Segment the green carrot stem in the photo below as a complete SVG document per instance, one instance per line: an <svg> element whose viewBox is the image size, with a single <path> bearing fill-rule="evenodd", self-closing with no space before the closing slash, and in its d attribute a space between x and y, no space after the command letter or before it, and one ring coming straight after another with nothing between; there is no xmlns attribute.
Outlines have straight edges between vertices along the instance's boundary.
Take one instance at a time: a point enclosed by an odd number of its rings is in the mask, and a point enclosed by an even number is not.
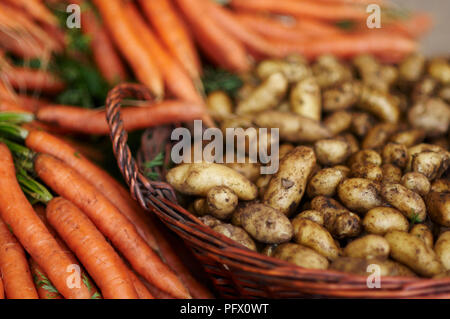
<svg viewBox="0 0 450 319"><path fill-rule="evenodd" d="M10 123L6 122L0 122L0 136L14 138L12 139L21 140L25 140L29 134L28 130L25 129L15 124Z"/></svg>
<svg viewBox="0 0 450 319"><path fill-rule="evenodd" d="M0 122L4 122L14 124L28 123L33 121L35 118L33 114L29 113L21 112L23 113L11 112L0 112Z"/></svg>

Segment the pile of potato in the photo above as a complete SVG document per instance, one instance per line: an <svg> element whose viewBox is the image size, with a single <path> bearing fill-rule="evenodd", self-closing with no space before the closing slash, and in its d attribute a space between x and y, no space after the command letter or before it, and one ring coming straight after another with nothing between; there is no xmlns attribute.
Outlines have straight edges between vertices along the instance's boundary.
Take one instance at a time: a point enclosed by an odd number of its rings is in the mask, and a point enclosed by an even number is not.
<svg viewBox="0 0 450 319"><path fill-rule="evenodd" d="M190 211L200 216L205 225L253 250L310 269L330 269L368 276L368 265L379 265L382 276L407 276L440 277L450 275L450 130L450 64L448 59L436 58L428 61L418 53L407 58L398 66L381 64L370 56L359 56L351 62L342 62L331 56L323 56L311 65L297 55L281 60L266 60L260 63L252 73L243 76L245 84L234 99L220 91L214 92L208 97L209 109L222 128L280 128L279 171L273 175L260 175L260 163L218 164L205 162L179 165L168 172L166 179L180 193L185 195L184 200Z"/></svg>

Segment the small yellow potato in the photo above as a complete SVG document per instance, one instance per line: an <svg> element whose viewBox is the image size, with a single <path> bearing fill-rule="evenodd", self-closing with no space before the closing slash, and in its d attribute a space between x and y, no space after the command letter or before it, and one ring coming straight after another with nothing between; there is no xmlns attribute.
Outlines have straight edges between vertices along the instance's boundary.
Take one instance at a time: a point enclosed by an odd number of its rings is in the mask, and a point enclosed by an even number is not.
<svg viewBox="0 0 450 319"><path fill-rule="evenodd" d="M349 243L345 248L343 252L345 256L357 258L388 258L390 250L389 244L384 237L376 235L370 234L365 236L358 238Z"/></svg>
<svg viewBox="0 0 450 319"><path fill-rule="evenodd" d="M412 220L416 220L420 222L424 221L426 217L426 207L424 202L420 195L408 189L400 184L386 184L382 186L381 193L382 197L391 205L405 215L408 219Z"/></svg>
<svg viewBox="0 0 450 319"><path fill-rule="evenodd" d="M206 215L199 218L205 225L211 228L214 228L215 226L223 224L223 222L216 218L209 215Z"/></svg>
<svg viewBox="0 0 450 319"><path fill-rule="evenodd" d="M236 208L238 204L238 198L236 194L229 188L224 186L217 186L212 188L208 191L206 199L207 209L208 213L213 216L221 220L225 220L230 218Z"/></svg>
<svg viewBox="0 0 450 319"><path fill-rule="evenodd" d="M436 242L434 249L437 256L441 262L446 271L450 271L450 232L446 231L439 236Z"/></svg>
<svg viewBox="0 0 450 319"><path fill-rule="evenodd" d="M450 179L446 178L441 178L443 179L438 179L433 182L431 186L431 191L436 192L450 192Z"/></svg>
<svg viewBox="0 0 450 319"><path fill-rule="evenodd" d="M351 129L352 131L356 136L361 137L365 136L374 125L374 120L372 116L368 113L362 112L355 112L352 114L352 118Z"/></svg>
<svg viewBox="0 0 450 319"><path fill-rule="evenodd" d="M350 154L352 154L357 153L360 149L359 142L355 136L353 134L349 133L345 133L340 135L335 137L335 138L345 142L349 145L350 149Z"/></svg>
<svg viewBox="0 0 450 319"><path fill-rule="evenodd" d="M444 59L438 58L432 60L428 68L428 72L432 77L436 79L443 84L446 85L450 84L450 63Z"/></svg>
<svg viewBox="0 0 450 319"><path fill-rule="evenodd" d="M346 178L350 173L350 168L344 165L335 165L337 166L332 167L341 171Z"/></svg>
<svg viewBox="0 0 450 319"><path fill-rule="evenodd" d="M450 157L450 153L441 147L437 145L422 143L423 144L418 144L408 148L408 163L406 167L406 171L408 172L412 170L412 163L415 156L420 153L425 152L431 152L440 153L444 155L443 160L444 158L444 163L447 162L449 157Z"/></svg>
<svg viewBox="0 0 450 319"><path fill-rule="evenodd" d="M314 77L308 77L298 82L292 89L290 95L290 103L292 112L300 115L304 117L319 121L321 120L321 113L322 109L321 100L321 94L320 89Z"/></svg>
<svg viewBox="0 0 450 319"><path fill-rule="evenodd" d="M372 127L364 138L362 144L362 149L378 149L383 147L394 133L396 133L398 126L390 123L381 123Z"/></svg>
<svg viewBox="0 0 450 319"><path fill-rule="evenodd" d="M362 220L362 224L366 232L373 234L382 236L389 232L394 231L403 231L407 232L409 228L409 222L405 216L399 211L393 208L387 207L377 207L368 211Z"/></svg>
<svg viewBox="0 0 450 319"><path fill-rule="evenodd" d="M235 241L249 249L249 250L256 251L256 245L252 238L249 235L245 230L239 227L234 226L230 224L221 224L214 226L212 229L217 232Z"/></svg>
<svg viewBox="0 0 450 319"><path fill-rule="evenodd" d="M376 116L381 120L385 122L392 123L397 123L399 119L400 115L400 110L398 106L398 101L394 98L388 93L383 92L370 88L364 85L361 90L360 100L356 105L363 110L368 112Z"/></svg>
<svg viewBox="0 0 450 319"><path fill-rule="evenodd" d="M348 176L345 172L338 168L332 167L323 169L316 173L311 179L308 184L307 191L307 195L311 198L322 195L323 196L333 197L335 195L338 185Z"/></svg>
<svg viewBox="0 0 450 319"><path fill-rule="evenodd" d="M314 210L305 210L295 217L295 219L306 219L316 223L322 226L324 225L324 217L322 213L318 211Z"/></svg>
<svg viewBox="0 0 450 319"><path fill-rule="evenodd" d="M439 85L439 81L434 78L430 76L424 76L423 79L416 83L413 90L412 96L412 100L415 102L421 101L425 100L435 94L436 91Z"/></svg>
<svg viewBox="0 0 450 319"><path fill-rule="evenodd" d="M385 145L383 149L382 154L383 163L388 164L393 164L399 167L399 168L403 168L406 166L408 159L408 150L406 146L402 144L389 143Z"/></svg>
<svg viewBox="0 0 450 319"><path fill-rule="evenodd" d="M310 248L314 250L328 259L333 260L339 256L340 252L340 248L338 247L330 233L322 226L310 220L302 218L297 217L292 220L292 224L294 231L294 235L293 239L296 243Z"/></svg>
<svg viewBox="0 0 450 319"><path fill-rule="evenodd" d="M438 94L441 99L448 103L450 103L450 85L444 86L446 87L441 88Z"/></svg>
<svg viewBox="0 0 450 319"><path fill-rule="evenodd" d="M288 112L270 111L266 111L255 115L254 120L255 124L259 127L268 128L279 128L280 139L284 141L295 143L303 142L308 143L314 142L318 140L331 137L331 134L327 128L320 122L300 116L300 115Z"/></svg>
<svg viewBox="0 0 450 319"><path fill-rule="evenodd" d="M393 184L401 183L402 175L402 170L396 166L392 164L384 164L381 166L383 177L381 183L384 184L390 184L395 183Z"/></svg>
<svg viewBox="0 0 450 319"><path fill-rule="evenodd" d="M450 158L447 153L441 152L436 152L427 151L412 155L412 160L411 167L414 172L420 173L430 180L433 180L441 177L443 173L447 170L450 165Z"/></svg>
<svg viewBox="0 0 450 319"><path fill-rule="evenodd" d="M323 55L318 58L316 62L312 67L313 73L317 80L321 88L327 88L338 85L346 81L350 80L352 76L350 71L348 67L344 66L337 58L331 55Z"/></svg>
<svg viewBox="0 0 450 319"><path fill-rule="evenodd" d="M323 256L311 249L307 247L301 245L290 243L285 243L278 246L273 253L273 257L295 264L303 268L310 269L327 269L329 264L328 260Z"/></svg>
<svg viewBox="0 0 450 319"><path fill-rule="evenodd" d="M410 234L415 236L422 240L426 245L428 247L433 250L434 242L433 235L430 229L424 224L416 224L411 228L410 233Z"/></svg>
<svg viewBox="0 0 450 319"><path fill-rule="evenodd" d="M213 118L218 121L221 121L231 116L233 111L233 102L229 96L223 91L215 91L211 93L207 96L206 103L208 110Z"/></svg>
<svg viewBox="0 0 450 319"><path fill-rule="evenodd" d="M349 165L351 166L356 163L363 164L373 164L377 166L381 166L382 162L382 159L379 153L373 150L362 150L352 155L349 160Z"/></svg>
<svg viewBox="0 0 450 319"><path fill-rule="evenodd" d="M237 101L242 101L248 98L258 85L251 83L244 83L241 88L237 91L236 97Z"/></svg>
<svg viewBox="0 0 450 319"><path fill-rule="evenodd" d="M236 108L236 114L239 115L250 114L263 111L269 109L276 107L281 101L285 95L287 91L288 87L288 82L286 78L280 73L274 73L268 77L265 81L251 92L247 99L245 99L239 102Z"/></svg>
<svg viewBox="0 0 450 319"><path fill-rule="evenodd" d="M189 195L202 196L206 196L208 191L212 188L218 186L228 186L241 200L252 200L256 198L258 194L258 191L255 185L242 175L230 168L223 165L212 163L194 163L190 164L182 164L170 170L167 174L166 179L168 183L181 193Z"/></svg>
<svg viewBox="0 0 450 319"><path fill-rule="evenodd" d="M374 164L370 163L363 164L359 163L356 163L351 166L351 176L357 178L362 178L376 182L380 182L381 181L383 177L383 173L382 168Z"/></svg>
<svg viewBox="0 0 450 319"><path fill-rule="evenodd" d="M408 82L414 82L418 81L421 77L425 70L425 65L426 59L422 54L418 53L414 53L409 56L400 63L399 68L399 75L401 80Z"/></svg>
<svg viewBox="0 0 450 319"><path fill-rule="evenodd" d="M272 175L267 175L261 175L257 180L255 183L256 187L257 185L259 197L262 199L267 188L267 187L269 184L272 177Z"/></svg>
<svg viewBox="0 0 450 319"><path fill-rule="evenodd" d="M428 214L433 221L438 224L443 226L450 227L450 193L446 193L430 192L426 197L426 202L428 210Z"/></svg>
<svg viewBox="0 0 450 319"><path fill-rule="evenodd" d="M272 257L276 248L277 248L277 245L267 245L261 250L261 254L266 255L264 256Z"/></svg>
<svg viewBox="0 0 450 319"><path fill-rule="evenodd" d="M423 197L429 193L431 188L431 185L427 177L422 174L415 172L409 172L404 175L401 180L401 184L410 190L422 196Z"/></svg>
<svg viewBox="0 0 450 319"><path fill-rule="evenodd" d="M349 129L352 123L352 115L350 112L344 111L336 111L332 113L331 113L328 117L324 119L323 123L328 130L330 131L333 136L337 135Z"/></svg>
<svg viewBox="0 0 450 319"><path fill-rule="evenodd" d="M394 261L383 258L378 258L368 259L362 258L342 257L338 257L330 266L329 270L335 270L359 275L366 276L372 275L374 272L373 266L378 266L380 270L380 276L382 277L386 276L405 277L416 277L416 274L407 267L401 264Z"/></svg>
<svg viewBox="0 0 450 319"><path fill-rule="evenodd" d="M255 239L260 242L268 244L278 244L289 241L293 235L293 228L291 223L285 215L273 208L264 204L254 204L243 207L239 214L240 223L243 229Z"/></svg>
<svg viewBox="0 0 450 319"><path fill-rule="evenodd" d="M411 147L420 143L423 141L426 135L425 131L421 129L412 129L400 132L399 132L393 135L389 140L393 143L405 145L407 147Z"/></svg>
<svg viewBox="0 0 450 319"><path fill-rule="evenodd" d="M391 249L390 256L395 260L407 266L417 273L425 277L432 277L441 273L444 269L441 263L433 250L428 247L420 238L405 232L394 231L386 234L385 237L389 244Z"/></svg>
<svg viewBox="0 0 450 319"><path fill-rule="evenodd" d="M414 128L423 129L427 135L432 137L441 135L447 133L450 123L450 106L442 100L438 98L428 98L430 99L418 101L408 112L408 118L409 122Z"/></svg>
<svg viewBox="0 0 450 319"><path fill-rule="evenodd" d="M372 181L366 179L360 178L352 178L345 180L339 185L338 190L338 194L339 198L346 208L359 213L364 213L371 209L376 207L383 206L384 202L380 195L380 189L378 185Z"/></svg>
<svg viewBox="0 0 450 319"><path fill-rule="evenodd" d="M264 195L263 200L264 203L278 210L285 215L289 215L296 211L305 191L308 179L316 163L316 158L314 152L311 148L303 146L299 146L287 154L280 162L278 172L272 177Z"/></svg>
<svg viewBox="0 0 450 319"><path fill-rule="evenodd" d="M344 163L351 154L350 145L344 141L337 139L324 139L317 141L314 145L314 150L317 157L318 162L323 165L327 166L331 166L340 164Z"/></svg>
<svg viewBox="0 0 450 319"><path fill-rule="evenodd" d="M257 181L260 176L260 164L256 163L250 163L250 161L248 157L245 158L245 163L240 163L236 162L230 163L225 163L226 166L233 169L234 170L244 176L250 181L254 183L255 182Z"/></svg>
<svg viewBox="0 0 450 319"><path fill-rule="evenodd" d="M294 58L292 59L288 58L284 60L269 59L265 60L258 64L256 71L257 76L262 80L265 80L272 75L276 73L282 73L288 81L290 83L295 83L302 80L307 77L311 77L312 72L306 61L305 61L300 58Z"/></svg>
<svg viewBox="0 0 450 319"><path fill-rule="evenodd" d="M193 204L193 208L196 214L200 216L203 216L208 215L208 208L206 204L206 199L204 198L198 198L200 199L196 199Z"/></svg>
<svg viewBox="0 0 450 319"><path fill-rule="evenodd" d="M323 93L323 107L324 111L329 112L333 111L344 110L352 107L359 99L361 87L360 83L356 82L349 81L342 84L335 88L326 89Z"/></svg>

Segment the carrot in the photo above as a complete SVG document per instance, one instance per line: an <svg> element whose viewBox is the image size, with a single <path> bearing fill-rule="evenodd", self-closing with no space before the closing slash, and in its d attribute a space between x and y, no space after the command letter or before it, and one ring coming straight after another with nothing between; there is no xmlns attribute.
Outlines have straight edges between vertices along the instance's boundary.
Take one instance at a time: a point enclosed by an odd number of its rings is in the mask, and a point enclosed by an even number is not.
<svg viewBox="0 0 450 319"><path fill-rule="evenodd" d="M165 101L147 106L125 108L121 111L125 129L128 130L136 130L169 123L190 121L196 119L200 119L204 114L204 110L203 106L191 102L173 101ZM55 105L40 108L36 114L37 119L46 123L75 132L86 134L92 134L105 135L109 134L109 128L104 110L91 110L68 106Z"/></svg>
<svg viewBox="0 0 450 319"><path fill-rule="evenodd" d="M62 295L66 298L90 298L90 294L88 289L83 283L78 287L67 284L72 282L73 274L70 270L73 263L61 249L56 241L36 214L21 189L16 179L14 164L11 153L5 144L0 144L0 187L0 214L3 221L9 225L17 238L26 250L48 275L51 281Z"/></svg>
<svg viewBox="0 0 450 319"><path fill-rule="evenodd" d="M58 26L58 21L54 15L38 0L7 0L12 4L17 5L21 7L27 11L32 17L41 22L49 24L49 25Z"/></svg>
<svg viewBox="0 0 450 319"><path fill-rule="evenodd" d="M41 299L63 299L63 298L56 289L50 281L45 273L31 257L29 261L30 263L30 267L39 297Z"/></svg>
<svg viewBox="0 0 450 319"><path fill-rule="evenodd" d="M179 64L182 65L194 80L198 80L200 78L201 70L201 64L192 38L187 30L188 28L177 12L176 9L169 0L154 0L150 1L144 0L140 0L139 2L143 10L143 12L151 23L161 40L169 50L172 55L177 59Z"/></svg>
<svg viewBox="0 0 450 319"><path fill-rule="evenodd" d="M51 73L47 71L43 70L37 70L24 67L7 67L2 70L2 76L3 80L10 83L13 88L20 90L28 90L41 91L45 93L52 94L58 93L65 88L65 84L61 80Z"/></svg>
<svg viewBox="0 0 450 319"><path fill-rule="evenodd" d="M406 36L413 38L418 38L422 36L426 33L431 29L433 23L431 18L428 13L417 13L412 15L406 19L402 19L382 27L386 31L397 32Z"/></svg>
<svg viewBox="0 0 450 319"><path fill-rule="evenodd" d="M155 299L144 284L132 270L128 269L129 278L133 284L136 291L139 297L139 299Z"/></svg>
<svg viewBox="0 0 450 319"><path fill-rule="evenodd" d="M44 57L48 54L41 42L37 41L30 37L21 36L21 37L2 32L0 32L0 46L4 48L8 52L23 59L33 59L38 58L42 59Z"/></svg>
<svg viewBox="0 0 450 319"><path fill-rule="evenodd" d="M197 1L193 6L191 0L175 0L191 27L199 44L207 55L216 63L223 67L235 71L242 72L250 70L250 65L246 50L243 45L232 36L221 28L208 13L207 3L202 0Z"/></svg>
<svg viewBox="0 0 450 319"><path fill-rule="evenodd" d="M28 110L17 103L15 102L3 99L0 99L0 112L10 111L17 112L27 112Z"/></svg>
<svg viewBox="0 0 450 319"><path fill-rule="evenodd" d="M5 295L4 297L4 290L3 281L1 277L0 278L0 299L4 299Z"/></svg>
<svg viewBox="0 0 450 319"><path fill-rule="evenodd" d="M105 25L112 36L117 46L135 72L137 78L150 89L160 99L164 94L164 86L161 75L155 64L153 55L148 48L143 45L138 34L136 34L133 28L132 21L129 20L124 12L124 6L120 0L93 0L99 10Z"/></svg>
<svg viewBox="0 0 450 319"><path fill-rule="evenodd" d="M2 220L0 220L0 268L5 287L6 295L8 299L40 299L35 288L26 256L23 248Z"/></svg>
<svg viewBox="0 0 450 319"><path fill-rule="evenodd" d="M104 297L108 299L139 299L129 276L125 265L117 254L91 221L78 208L68 201L62 198L54 198L47 206L46 214L50 223L56 230L86 268L100 288Z"/></svg>
<svg viewBox="0 0 450 319"><path fill-rule="evenodd" d="M125 257L130 263L136 271L159 288L168 292L176 297L185 298L190 297L184 286L175 275L160 259L146 243L126 217L122 215L118 209L91 184L87 181L79 174L61 161L51 156L43 154L39 154L36 158L34 164L35 171L40 178L51 188L60 195L70 200L86 214L103 234L110 239L113 244Z"/></svg>
<svg viewBox="0 0 450 319"><path fill-rule="evenodd" d="M364 6L356 6L344 4L335 4L319 3L316 1L311 1L305 0L301 1L293 0L231 0L231 7L241 10L258 11L285 14L300 17L308 17L318 19L331 21L348 20L364 20L368 17Z"/></svg>

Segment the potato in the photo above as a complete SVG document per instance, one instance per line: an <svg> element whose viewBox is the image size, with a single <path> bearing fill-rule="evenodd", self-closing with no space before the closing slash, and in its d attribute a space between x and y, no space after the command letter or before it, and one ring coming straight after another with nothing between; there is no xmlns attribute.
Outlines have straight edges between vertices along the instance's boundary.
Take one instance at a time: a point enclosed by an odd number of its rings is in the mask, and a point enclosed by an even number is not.
<svg viewBox="0 0 450 319"><path fill-rule="evenodd" d="M382 172L383 176L381 182L383 184L390 184L395 183L393 184L401 183L402 174L402 170L396 166L392 164L383 164L381 167Z"/></svg>
<svg viewBox="0 0 450 319"><path fill-rule="evenodd" d="M400 63L399 68L399 75L401 80L409 82L414 82L419 80L423 73L425 69L425 64L426 60L424 56L418 53L414 53L409 56Z"/></svg>
<svg viewBox="0 0 450 319"><path fill-rule="evenodd" d="M348 175L338 168L333 167L331 168L326 168L321 170L312 177L308 184L307 189L307 193L310 198L322 195L324 196L333 197L335 194L338 186L346 177Z"/></svg>
<svg viewBox="0 0 450 319"><path fill-rule="evenodd" d="M344 250L343 253L345 256L357 258L388 258L390 250L389 243L381 236L369 234L354 240L347 245Z"/></svg>
<svg viewBox="0 0 450 319"><path fill-rule="evenodd" d="M190 164L182 164L170 170L167 174L166 179L168 183L181 193L189 195L202 196L206 196L208 191L215 186L228 186L241 200L252 200L256 198L258 193L256 186L243 176L232 169L220 164L210 163L194 163Z"/></svg>
<svg viewBox="0 0 450 319"><path fill-rule="evenodd" d="M417 277L410 269L403 265L394 261L381 258L365 259L361 258L343 257L339 257L331 264L329 269L365 276L371 275L374 271L368 266L375 265L380 266L380 276L411 277Z"/></svg>
<svg viewBox="0 0 450 319"><path fill-rule="evenodd" d="M300 115L304 117L319 121L321 120L321 114L322 108L321 103L321 94L320 89L314 77L308 77L296 83L296 85L292 88L290 95L290 103L292 112Z"/></svg>
<svg viewBox="0 0 450 319"><path fill-rule="evenodd" d="M278 245L267 245L262 249L261 254L262 254L266 256L271 257L273 256L274 252Z"/></svg>
<svg viewBox="0 0 450 319"><path fill-rule="evenodd" d="M307 247L301 245L290 243L286 243L278 246L275 250L272 256L279 259L295 264L298 266L309 269L327 269L329 264L327 259L323 256L311 249Z"/></svg>
<svg viewBox="0 0 450 319"><path fill-rule="evenodd" d="M225 220L230 218L236 208L238 204L238 198L236 194L229 188L224 186L217 186L212 188L208 191L206 199L207 209L210 215L217 218L221 220Z"/></svg>
<svg viewBox="0 0 450 319"><path fill-rule="evenodd" d="M353 134L349 133L345 133L335 137L337 139L347 143L349 145L350 149L350 154L352 154L356 153L360 150L359 143L359 142Z"/></svg>
<svg viewBox="0 0 450 319"><path fill-rule="evenodd" d="M424 140L425 136L426 135L424 130L420 129L412 129L400 132L399 132L393 135L389 140L393 143L405 145L407 147L412 147L412 146L422 142Z"/></svg>
<svg viewBox="0 0 450 319"><path fill-rule="evenodd" d="M305 210L295 217L295 219L306 219L314 222L322 226L324 225L324 217L322 213L318 211L314 210Z"/></svg>
<svg viewBox="0 0 450 319"><path fill-rule="evenodd" d="M450 179L446 178L441 178L443 179L438 179L433 182L431 186L431 191L436 192L450 192Z"/></svg>
<svg viewBox="0 0 450 319"><path fill-rule="evenodd" d="M400 113L398 103L395 98L388 93L373 89L367 86L363 86L361 90L360 100L356 105L361 109L370 113L376 116L381 120L388 123L396 123L399 121Z"/></svg>
<svg viewBox="0 0 450 319"><path fill-rule="evenodd" d="M405 218L401 212L393 208L387 207L377 207L368 211L362 220L362 224L366 232L373 234L382 236L389 232L394 231L408 231L409 227L409 221Z"/></svg>
<svg viewBox="0 0 450 319"><path fill-rule="evenodd" d="M312 72L306 61L304 61L300 58L296 58L294 59L290 59L280 60L270 59L262 61L256 68L256 73L258 77L262 80L266 80L270 75L277 73L282 73L288 81L290 83L295 83L302 80L307 77L311 76Z"/></svg>
<svg viewBox="0 0 450 319"><path fill-rule="evenodd" d="M430 192L426 197L426 202L428 210L428 214L433 221L438 224L443 226L450 227L450 193L446 193Z"/></svg>
<svg viewBox="0 0 450 319"><path fill-rule="evenodd" d="M225 163L226 166L233 169L234 170L244 176L250 181L254 183L255 182L257 181L261 174L261 168L259 163L251 163L249 158L247 156L245 159L245 163L240 163L236 162L230 163Z"/></svg>
<svg viewBox="0 0 450 319"><path fill-rule="evenodd" d="M243 207L239 214L239 219L243 229L247 231L253 238L260 242L268 244L277 244L289 241L292 237L293 233L292 225L287 217L283 214L270 206L263 204L254 204Z"/></svg>
<svg viewBox="0 0 450 319"><path fill-rule="evenodd" d="M217 232L235 241L249 249L249 250L256 251L256 244L245 230L239 227L234 226L230 224L221 224L214 226L212 229Z"/></svg>
<svg viewBox="0 0 450 319"><path fill-rule="evenodd" d="M408 112L408 119L410 124L415 128L422 129L426 132L427 136L438 136L447 132L450 124L450 107L443 100L436 98L428 98L430 99L418 101Z"/></svg>
<svg viewBox="0 0 450 319"><path fill-rule="evenodd" d="M364 138L362 144L362 149L378 149L383 147L394 133L398 130L398 126L390 123L379 123L372 127Z"/></svg>
<svg viewBox="0 0 450 319"><path fill-rule="evenodd" d="M426 195L430 192L431 186L429 181L425 175L415 172L409 172L411 173L407 173L402 177L401 182L401 184L410 190L422 196L422 197Z"/></svg>
<svg viewBox="0 0 450 319"><path fill-rule="evenodd" d="M374 125L374 120L372 116L368 113L358 112L354 112L352 116L351 130L356 136L361 137L365 136Z"/></svg>
<svg viewBox="0 0 450 319"><path fill-rule="evenodd" d="M436 254L446 271L450 270L450 231L445 231L447 232L442 233L437 240L434 249Z"/></svg>
<svg viewBox="0 0 450 319"><path fill-rule="evenodd" d="M415 236L422 240L426 245L428 247L433 250L433 235L430 229L424 224L415 224L410 231L410 234Z"/></svg>
<svg viewBox="0 0 450 319"><path fill-rule="evenodd" d="M349 129L352 123L352 115L350 112L344 111L338 111L331 113L328 117L324 119L323 123L328 130L330 131L333 136L337 135Z"/></svg>
<svg viewBox="0 0 450 319"><path fill-rule="evenodd" d="M267 175L262 175L257 179L256 183L255 183L258 189L258 193L260 198L262 199L267 188L267 187L269 184L272 177L272 175L269 175L265 174Z"/></svg>
<svg viewBox="0 0 450 319"><path fill-rule="evenodd" d="M206 199L202 198L201 198L194 200L193 207L194 211L197 215L202 216L208 215L208 208L206 203Z"/></svg>
<svg viewBox="0 0 450 319"><path fill-rule="evenodd" d="M381 196L391 205L397 209L409 219L414 220L421 222L425 220L426 216L426 207L424 202L420 195L408 189L400 184L386 184L382 186L381 192Z"/></svg>
<svg viewBox="0 0 450 319"><path fill-rule="evenodd" d="M434 78L430 76L424 76L423 79L416 83L413 90L412 98L414 102L422 101L428 98L432 95L434 95L439 85L439 81Z"/></svg>
<svg viewBox="0 0 450 319"><path fill-rule="evenodd" d="M382 169L378 166L374 164L370 163L363 164L359 163L356 163L351 166L351 176L357 178L362 178L376 182L380 182L381 181L383 177L383 173Z"/></svg>
<svg viewBox="0 0 450 319"><path fill-rule="evenodd" d="M276 107L281 101L285 95L287 91L288 87L288 82L286 78L280 73L274 73L267 78L263 83L253 90L249 96L245 99L239 102L236 108L236 114L239 115L250 114L263 111L269 109Z"/></svg>
<svg viewBox="0 0 450 319"><path fill-rule="evenodd" d="M215 226L223 224L223 222L214 217L213 217L209 215L206 215L199 218L205 225L211 228L214 228Z"/></svg>
<svg viewBox="0 0 450 319"><path fill-rule="evenodd" d="M406 167L406 171L408 172L412 170L412 164L414 157L423 152L433 152L443 154L444 156L443 158L444 162L447 162L450 155L446 150L439 146L431 144L421 143L423 144L418 144L408 148L408 163Z"/></svg>
<svg viewBox="0 0 450 319"><path fill-rule="evenodd" d="M254 116L254 121L257 126L267 128L279 128L279 135L281 140L289 142L298 143L302 142L309 143L322 139L331 137L331 134L327 128L321 123L312 119L306 118L294 113L274 111L265 111Z"/></svg>
<svg viewBox="0 0 450 319"><path fill-rule="evenodd" d="M380 191L379 186L375 183L369 180L361 178L352 178L343 181L338 187L338 194L339 198L344 205L349 209L354 212L364 213L373 208L384 205L384 202L380 195Z"/></svg>
<svg viewBox="0 0 450 319"><path fill-rule="evenodd" d="M382 154L383 163L388 164L393 164L399 167L399 168L403 168L406 166L408 159L408 151L406 146L401 144L389 143L388 142L383 149Z"/></svg>
<svg viewBox="0 0 450 319"><path fill-rule="evenodd" d="M333 238L329 232L323 227L316 223L310 220L298 217L292 220L292 224L294 231L294 236L293 240L297 243L310 248L314 250L330 260L333 260L338 257L340 252L340 248L336 244Z"/></svg>
<svg viewBox="0 0 450 319"><path fill-rule="evenodd" d="M329 166L341 164L345 162L350 155L351 150L349 144L345 142L338 139L325 139L317 141L314 145L314 150L317 157L318 162L323 165Z"/></svg>
<svg viewBox="0 0 450 319"><path fill-rule="evenodd" d="M352 155L349 160L349 165L351 166L355 164L355 163L364 164L373 164L377 166L381 166L382 162L382 159L379 153L373 150L362 150Z"/></svg>
<svg viewBox="0 0 450 319"><path fill-rule="evenodd" d="M440 89L438 94L440 98L446 102L446 103L450 103L450 85L448 85Z"/></svg>
<svg viewBox="0 0 450 319"><path fill-rule="evenodd" d="M223 91L215 91L211 93L207 96L206 103L208 110L213 118L218 121L221 121L231 116L233 111L233 102L229 96Z"/></svg>
<svg viewBox="0 0 450 319"><path fill-rule="evenodd" d="M287 154L280 162L278 172L272 177L264 195L263 200L264 203L278 210L285 215L289 215L296 210L302 198L306 188L307 181L316 163L316 158L314 152L311 148L303 146L299 146Z"/></svg>
<svg viewBox="0 0 450 319"><path fill-rule="evenodd" d="M433 180L441 177L443 173L447 170L450 165L450 158L447 153L439 152L426 151L419 153L412 156L411 168L415 172L421 173L430 180Z"/></svg>
<svg viewBox="0 0 450 319"><path fill-rule="evenodd" d="M354 105L359 99L360 92L361 86L359 82L355 82L349 81L342 84L335 88L331 88L323 92L323 107L324 111L328 112L348 109Z"/></svg>
<svg viewBox="0 0 450 319"><path fill-rule="evenodd" d="M443 84L446 85L450 84L450 66L449 62L444 59L438 58L432 60L428 68L428 72L431 76L439 81Z"/></svg>
<svg viewBox="0 0 450 319"><path fill-rule="evenodd" d="M433 250L428 247L420 238L405 232L393 231L386 234L385 237L389 244L391 249L390 256L395 260L406 265L407 266L417 273L425 277L432 277L439 274L444 270L442 265Z"/></svg>
<svg viewBox="0 0 450 319"><path fill-rule="evenodd" d="M328 88L332 86L338 85L351 79L351 73L348 68L341 63L337 58L331 55L323 55L318 58L316 62L312 67L313 73L317 80L320 87L323 88Z"/></svg>

